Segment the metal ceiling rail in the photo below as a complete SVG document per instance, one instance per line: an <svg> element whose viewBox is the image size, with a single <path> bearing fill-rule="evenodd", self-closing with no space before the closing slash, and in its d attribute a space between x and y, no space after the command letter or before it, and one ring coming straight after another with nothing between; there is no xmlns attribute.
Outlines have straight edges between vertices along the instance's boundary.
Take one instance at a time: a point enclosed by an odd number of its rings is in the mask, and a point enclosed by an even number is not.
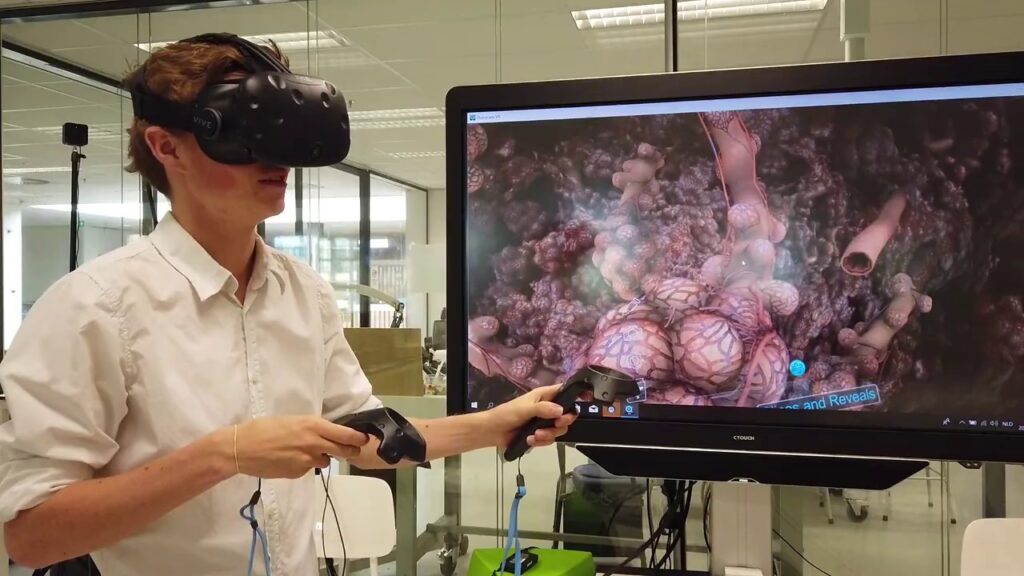
<svg viewBox="0 0 1024 576"><path fill-rule="evenodd" d="M0 24L11 24L94 17L127 15L139 13L160 13L193 10L198 9L261 5L293 2L302 0L213 0L199 1L177 0L109 0L87 1L78 0L73 2L29 5L0 8Z"/></svg>

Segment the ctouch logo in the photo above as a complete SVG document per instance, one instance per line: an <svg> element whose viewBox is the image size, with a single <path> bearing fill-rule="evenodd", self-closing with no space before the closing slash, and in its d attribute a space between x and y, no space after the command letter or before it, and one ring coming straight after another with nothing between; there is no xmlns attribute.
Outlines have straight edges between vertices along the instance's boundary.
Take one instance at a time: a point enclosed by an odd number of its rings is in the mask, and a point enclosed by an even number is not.
<svg viewBox="0 0 1024 576"><path fill-rule="evenodd" d="M734 434L733 439L737 441L755 441L756 437L755 436L745 435L735 435Z"/></svg>

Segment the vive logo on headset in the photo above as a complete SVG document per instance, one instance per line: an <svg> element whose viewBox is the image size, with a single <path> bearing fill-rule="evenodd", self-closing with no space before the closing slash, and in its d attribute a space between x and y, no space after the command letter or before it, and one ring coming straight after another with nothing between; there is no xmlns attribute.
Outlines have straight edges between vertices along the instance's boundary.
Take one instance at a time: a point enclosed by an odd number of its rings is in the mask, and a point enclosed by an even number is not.
<svg viewBox="0 0 1024 576"><path fill-rule="evenodd" d="M208 108L193 112L192 119L193 125L198 129L197 132L204 137L209 138L216 137L220 130L220 115L214 110Z"/></svg>

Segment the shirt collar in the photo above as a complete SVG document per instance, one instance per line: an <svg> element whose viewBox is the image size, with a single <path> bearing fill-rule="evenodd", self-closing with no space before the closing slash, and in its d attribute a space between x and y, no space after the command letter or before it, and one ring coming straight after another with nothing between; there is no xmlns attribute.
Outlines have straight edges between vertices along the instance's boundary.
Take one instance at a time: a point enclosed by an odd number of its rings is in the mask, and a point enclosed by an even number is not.
<svg viewBox="0 0 1024 576"><path fill-rule="evenodd" d="M266 282L268 272L272 265L273 261L269 256L268 251L262 238L257 237L255 248L255 260L253 270L249 284L250 289L254 291L260 289Z"/></svg>
<svg viewBox="0 0 1024 576"><path fill-rule="evenodd" d="M220 265L175 219L172 212L168 212L160 221L149 237L158 252L180 273L189 281L201 301L205 301L228 287L231 294L237 289L237 281L230 272ZM266 281L270 258L262 239L258 239L256 245L255 263L250 281L250 289L255 290L261 288Z"/></svg>

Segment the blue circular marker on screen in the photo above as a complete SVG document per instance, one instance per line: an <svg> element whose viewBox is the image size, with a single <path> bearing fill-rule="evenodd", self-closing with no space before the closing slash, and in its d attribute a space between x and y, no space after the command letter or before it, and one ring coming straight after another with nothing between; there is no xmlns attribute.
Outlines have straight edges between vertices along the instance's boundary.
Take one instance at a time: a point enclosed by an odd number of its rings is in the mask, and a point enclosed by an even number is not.
<svg viewBox="0 0 1024 576"><path fill-rule="evenodd" d="M794 359L796 360L791 361L789 368L792 375L796 377L802 377L806 372L806 366L804 362L798 359Z"/></svg>

